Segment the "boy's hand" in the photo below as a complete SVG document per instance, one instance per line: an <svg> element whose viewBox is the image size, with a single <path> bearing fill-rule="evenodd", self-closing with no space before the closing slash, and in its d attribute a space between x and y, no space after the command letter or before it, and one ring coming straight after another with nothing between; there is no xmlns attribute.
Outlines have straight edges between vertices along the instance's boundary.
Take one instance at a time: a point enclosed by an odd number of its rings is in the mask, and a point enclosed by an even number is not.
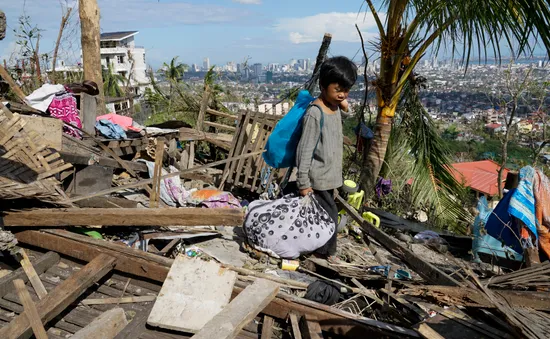
<svg viewBox="0 0 550 339"><path fill-rule="evenodd" d="M313 190L310 186L309 188L299 190L299 194L302 196L306 196L308 193L313 192Z"/></svg>
<svg viewBox="0 0 550 339"><path fill-rule="evenodd" d="M339 106L342 111L347 112L348 112L349 108L349 104L347 100L348 99L346 99L341 102L340 102Z"/></svg>

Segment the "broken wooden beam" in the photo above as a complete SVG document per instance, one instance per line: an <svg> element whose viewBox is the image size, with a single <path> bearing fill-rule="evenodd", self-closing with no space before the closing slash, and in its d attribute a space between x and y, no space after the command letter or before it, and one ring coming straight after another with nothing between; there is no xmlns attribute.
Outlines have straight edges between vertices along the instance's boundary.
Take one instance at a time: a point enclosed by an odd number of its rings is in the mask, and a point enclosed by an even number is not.
<svg viewBox="0 0 550 339"><path fill-rule="evenodd" d="M38 275L30 261L30 260L26 253L24 249L19 249L19 253L22 257L20 263L36 293L39 299L43 299L47 294L47 292Z"/></svg>
<svg viewBox="0 0 550 339"><path fill-rule="evenodd" d="M172 264L173 260L124 246L109 242L95 239L82 235L62 230L33 231L27 230L15 234L18 241L22 243L58 252L80 260L89 262L100 253L104 253L117 258L115 269L127 273L161 282L166 278L169 268Z"/></svg>
<svg viewBox="0 0 550 339"><path fill-rule="evenodd" d="M114 298L90 299L86 299L79 302L84 305L99 305L118 304L133 303L150 302L156 300L157 296L151 295L144 296L138 296L126 297Z"/></svg>
<svg viewBox="0 0 550 339"><path fill-rule="evenodd" d="M9 274L0 278L0 298L4 296L13 290L12 282L17 279L21 279L26 282L28 281L28 277L23 268L23 267L17 269ZM52 252L47 252L32 262L32 267L33 265L35 271L38 275L43 273L51 267L59 262L60 258L59 254Z"/></svg>
<svg viewBox="0 0 550 339"><path fill-rule="evenodd" d="M117 336L117 334L123 330L128 323L124 310L122 308L116 307L101 314L85 327L80 330L70 337L74 339L83 339L94 338L111 339Z"/></svg>
<svg viewBox="0 0 550 339"><path fill-rule="evenodd" d="M257 314L263 310L275 297L279 290L279 285L268 280L258 279L235 298L219 313L212 318L197 334L192 337L195 339L208 339L212 338L227 339L234 338L248 322L255 318Z"/></svg>
<svg viewBox="0 0 550 339"><path fill-rule="evenodd" d="M361 225L364 232L369 236L373 238L381 244L391 253L403 261L413 270L428 282L439 285L456 286L461 286L461 283L433 265L427 262L410 250L404 247L391 237L362 218L356 210L352 207L341 197L337 196L338 201L352 218Z"/></svg>
<svg viewBox="0 0 550 339"><path fill-rule="evenodd" d="M237 209L219 208L206 209L202 208L164 208L136 209L84 208L70 208L66 209L39 209L13 212L9 211L1 213L3 226L52 227L97 225L120 226L241 226L244 220L244 215L242 211Z"/></svg>
<svg viewBox="0 0 550 339"><path fill-rule="evenodd" d="M43 323L49 322L59 314L72 303L89 287L108 273L114 267L115 259L104 254L100 254L94 258L91 262L57 286L54 290L36 304L37 311ZM0 338L28 338L32 335L31 324L25 314L21 314L0 330Z"/></svg>
<svg viewBox="0 0 550 339"><path fill-rule="evenodd" d="M16 279L13 283L20 301L23 306L24 312L23 314L25 315L30 323L34 336L38 339L48 339L47 335L35 305L27 289L24 281L20 279Z"/></svg>
<svg viewBox="0 0 550 339"><path fill-rule="evenodd" d="M207 164L199 167L185 169L178 172L173 172L162 176L161 179L171 178L178 175L182 177L186 174L205 169L210 168L237 160L243 159L261 154L266 150L262 150L256 152L248 153ZM150 184L154 181L152 178L148 179L142 180L136 183L129 184L111 188L106 190L99 191L89 195L72 198L65 202L70 202L70 203L94 197L101 196L127 189L134 188L142 187Z"/></svg>
<svg viewBox="0 0 550 339"><path fill-rule="evenodd" d="M238 120L238 115L225 113L212 109L208 108L206 109L206 113L220 117L229 119Z"/></svg>
<svg viewBox="0 0 550 339"><path fill-rule="evenodd" d="M458 305L468 307L472 307L495 308L495 305L477 290L470 288L431 285L427 286L414 286L400 291L402 295L419 296L423 298L430 298L440 303L451 305ZM526 307L542 311L550 311L550 295L544 292L530 291L500 290L492 290L505 298L512 307Z"/></svg>
<svg viewBox="0 0 550 339"><path fill-rule="evenodd" d="M117 168L124 169L125 167L121 165L121 162L111 158L94 155L93 157L89 155L75 153L64 151L59 151L60 156L65 162L70 163L74 165L86 165L95 164L106 167ZM146 164L141 162L128 161L122 160L126 167L130 168L135 171L140 172L147 172L148 170Z"/></svg>
<svg viewBox="0 0 550 339"><path fill-rule="evenodd" d="M27 230L15 234L18 242L55 251L79 260L90 261L100 253L105 253L116 258L116 270L163 283L174 260L124 246L120 246L106 241L92 239L86 236L61 230L47 230L46 232L32 231ZM265 307L262 313L278 319L286 319L290 311L295 311L303 315L309 314L315 317L324 331L342 335L346 335L352 338L364 338L365 333L398 337L406 336L413 337L420 337L417 332L406 328L362 317L324 305L280 292L278 296ZM233 297L237 296L246 286L237 281L233 290Z"/></svg>

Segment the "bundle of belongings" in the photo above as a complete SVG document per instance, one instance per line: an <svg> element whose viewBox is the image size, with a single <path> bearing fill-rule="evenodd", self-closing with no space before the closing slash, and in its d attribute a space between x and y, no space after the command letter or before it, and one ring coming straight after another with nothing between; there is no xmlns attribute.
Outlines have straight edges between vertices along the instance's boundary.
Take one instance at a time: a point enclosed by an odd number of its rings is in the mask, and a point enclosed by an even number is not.
<svg viewBox="0 0 550 339"><path fill-rule="evenodd" d="M256 249L277 258L296 258L303 254L313 252L327 243L336 230L336 225L312 194L302 197L286 196L280 199L272 201L268 200L258 200L250 203L244 224L244 230L249 244Z"/></svg>
<svg viewBox="0 0 550 339"><path fill-rule="evenodd" d="M45 84L26 97L27 103L33 108L43 112L48 113L53 117L61 120L65 123L63 127L64 133L81 140L82 136L82 122L79 113L78 102L73 94L85 92L91 95L96 95L100 92L96 83L91 81L85 81L81 84L57 85L49 84Z"/></svg>
<svg viewBox="0 0 550 339"><path fill-rule="evenodd" d="M520 254L524 252L524 249L533 248L538 249L541 261L550 258L550 181L541 170L528 166L520 169L518 187L509 190L491 213L485 213L485 228L488 234Z"/></svg>

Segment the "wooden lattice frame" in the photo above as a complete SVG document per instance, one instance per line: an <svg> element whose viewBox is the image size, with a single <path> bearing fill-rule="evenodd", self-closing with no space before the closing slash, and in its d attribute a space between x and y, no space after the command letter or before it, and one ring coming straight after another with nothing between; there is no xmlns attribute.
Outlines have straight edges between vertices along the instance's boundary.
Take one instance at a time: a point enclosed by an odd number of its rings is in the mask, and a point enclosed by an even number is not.
<svg viewBox="0 0 550 339"><path fill-rule="evenodd" d="M0 199L33 198L48 202L61 203L66 197L55 175L60 172L69 169L72 165L64 162L57 151L44 145L42 138L35 131L28 131L24 130L25 123L18 114L13 113L0 103Z"/></svg>

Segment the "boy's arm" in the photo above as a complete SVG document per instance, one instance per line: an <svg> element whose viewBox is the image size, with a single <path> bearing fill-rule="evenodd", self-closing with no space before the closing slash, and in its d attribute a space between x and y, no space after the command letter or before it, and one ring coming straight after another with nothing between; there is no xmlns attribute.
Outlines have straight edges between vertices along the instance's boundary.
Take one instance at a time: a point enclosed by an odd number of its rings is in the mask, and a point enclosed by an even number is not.
<svg viewBox="0 0 550 339"><path fill-rule="evenodd" d="M317 108L311 108L304 117L301 139L298 145L296 154L297 174L297 185L300 190L311 188L311 183L309 177L309 172L312 162L313 154L321 133L320 128L320 113Z"/></svg>

